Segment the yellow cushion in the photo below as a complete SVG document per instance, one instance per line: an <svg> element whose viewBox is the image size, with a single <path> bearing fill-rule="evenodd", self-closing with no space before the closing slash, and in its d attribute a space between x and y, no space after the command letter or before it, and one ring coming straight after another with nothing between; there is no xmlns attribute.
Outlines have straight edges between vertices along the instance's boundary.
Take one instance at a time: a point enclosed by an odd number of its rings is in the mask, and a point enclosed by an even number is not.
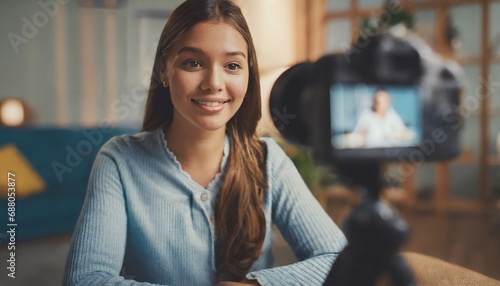
<svg viewBox="0 0 500 286"><path fill-rule="evenodd" d="M0 198L6 199L8 196L8 172L15 174L15 176L11 176L11 178L15 179L15 188L16 198L23 198L44 191L46 187L46 184L16 147L13 145L7 145L0 148Z"/></svg>

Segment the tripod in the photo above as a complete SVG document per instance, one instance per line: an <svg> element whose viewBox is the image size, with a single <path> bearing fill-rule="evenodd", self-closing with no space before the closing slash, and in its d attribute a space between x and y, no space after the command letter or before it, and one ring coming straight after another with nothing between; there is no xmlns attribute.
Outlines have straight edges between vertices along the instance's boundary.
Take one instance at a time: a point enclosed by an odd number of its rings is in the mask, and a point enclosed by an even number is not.
<svg viewBox="0 0 500 286"><path fill-rule="evenodd" d="M365 196L362 203L353 210L346 220L344 226L344 232L348 240L348 245L338 256L323 286L351 285L356 286L369 286L374 285L381 274L387 273L395 286L411 286L416 285L412 271L404 259L398 254L398 250L407 239L409 235L409 227L393 208L379 200L381 187L380 165L376 163L371 164L353 165L340 168L344 174L365 189Z"/></svg>

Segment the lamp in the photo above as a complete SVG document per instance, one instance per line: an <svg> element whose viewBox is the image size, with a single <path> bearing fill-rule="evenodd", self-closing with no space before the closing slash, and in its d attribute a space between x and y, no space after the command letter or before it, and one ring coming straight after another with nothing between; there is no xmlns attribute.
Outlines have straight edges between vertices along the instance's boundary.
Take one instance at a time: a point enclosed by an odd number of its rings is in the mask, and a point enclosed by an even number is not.
<svg viewBox="0 0 500 286"><path fill-rule="evenodd" d="M28 109L26 103L19 99L13 98L8 98L0 101L0 125L8 127L18 127L24 125L28 122Z"/></svg>

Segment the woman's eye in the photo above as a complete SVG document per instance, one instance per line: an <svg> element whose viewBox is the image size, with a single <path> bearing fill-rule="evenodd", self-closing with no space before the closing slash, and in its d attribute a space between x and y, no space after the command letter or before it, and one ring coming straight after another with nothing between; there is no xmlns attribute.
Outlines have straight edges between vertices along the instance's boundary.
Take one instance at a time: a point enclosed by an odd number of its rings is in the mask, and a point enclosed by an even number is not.
<svg viewBox="0 0 500 286"><path fill-rule="evenodd" d="M227 65L227 68L232 71L233 71L237 70L241 68L241 66L235 63L231 63Z"/></svg>
<svg viewBox="0 0 500 286"><path fill-rule="evenodd" d="M197 68L201 66L201 63L197 61L194 60L188 61L183 64L189 68Z"/></svg>

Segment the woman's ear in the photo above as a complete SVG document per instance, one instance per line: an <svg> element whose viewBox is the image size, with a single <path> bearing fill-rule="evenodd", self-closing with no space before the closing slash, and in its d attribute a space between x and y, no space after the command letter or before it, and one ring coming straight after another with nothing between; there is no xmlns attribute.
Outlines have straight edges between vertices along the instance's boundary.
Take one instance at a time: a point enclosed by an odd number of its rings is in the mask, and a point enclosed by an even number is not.
<svg viewBox="0 0 500 286"><path fill-rule="evenodd" d="M168 80L167 73L166 63L162 61L160 64L160 78L161 82L165 88L169 86Z"/></svg>

